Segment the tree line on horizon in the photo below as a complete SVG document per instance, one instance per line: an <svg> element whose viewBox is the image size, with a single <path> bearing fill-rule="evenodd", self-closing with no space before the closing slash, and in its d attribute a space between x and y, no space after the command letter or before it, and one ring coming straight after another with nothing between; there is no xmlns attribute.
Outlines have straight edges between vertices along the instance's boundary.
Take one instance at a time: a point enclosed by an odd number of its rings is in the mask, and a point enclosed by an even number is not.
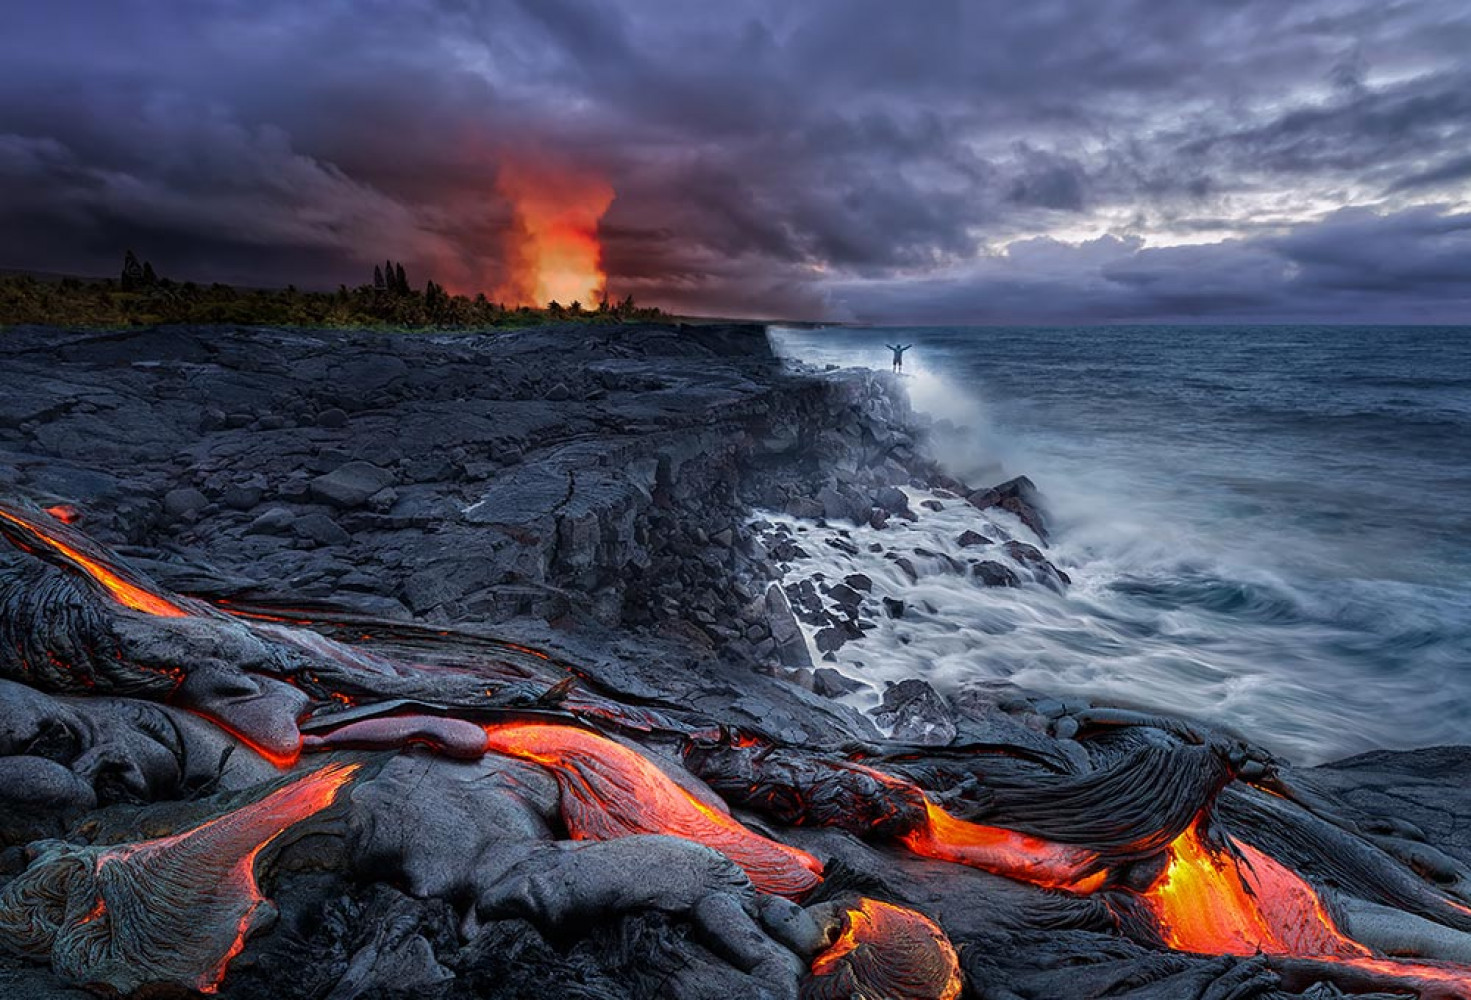
<svg viewBox="0 0 1471 1000"><path fill-rule="evenodd" d="M531 325L548 321L623 322L668 318L658 307L638 307L631 294L615 302L605 294L591 309L576 301L565 305L553 300L544 307L508 306L490 300L483 292L473 296L452 294L430 278L421 290L413 288L402 263L389 260L375 266L371 281L353 288L341 284L335 292L303 291L290 284L284 289L243 289L221 283L178 282L158 275L151 263L127 250L117 279L87 280L69 277L52 282L25 275L0 275L0 325L31 324L93 327L142 326L171 323L355 328L444 329Z"/></svg>

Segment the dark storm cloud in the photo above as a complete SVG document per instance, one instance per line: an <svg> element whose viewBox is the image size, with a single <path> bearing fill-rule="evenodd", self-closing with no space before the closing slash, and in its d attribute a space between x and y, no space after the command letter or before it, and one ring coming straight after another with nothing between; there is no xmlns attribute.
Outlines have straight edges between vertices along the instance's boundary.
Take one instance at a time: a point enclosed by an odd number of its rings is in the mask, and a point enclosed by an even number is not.
<svg viewBox="0 0 1471 1000"><path fill-rule="evenodd" d="M496 164L509 155L574 166L606 178L617 192L602 232L612 290L679 309L711 313L931 320L1251 318L1465 318L1471 131L1471 12L1455 1L1236 0L1184 5L1141 0L799 4L746 0L721 5L554 0L364 3L148 3L37 4L10 15L0 49L0 266L110 272L123 246L134 245L174 273L203 279L327 285L360 280L367 262L392 255L462 287L499 283L516 225L495 184Z"/></svg>
<svg viewBox="0 0 1471 1000"><path fill-rule="evenodd" d="M1319 222L1302 225L1281 237L1253 237L1210 244L1149 248L1138 239L1103 238L1076 245L1043 238L1016 242L1002 255L987 258L961 273L882 283L850 283L834 290L829 303L840 314L899 324L920 313L935 322L972 323L1187 322L1205 320L1240 322L1463 322L1471 313L1471 215L1424 206L1386 216L1363 209L1344 209Z"/></svg>

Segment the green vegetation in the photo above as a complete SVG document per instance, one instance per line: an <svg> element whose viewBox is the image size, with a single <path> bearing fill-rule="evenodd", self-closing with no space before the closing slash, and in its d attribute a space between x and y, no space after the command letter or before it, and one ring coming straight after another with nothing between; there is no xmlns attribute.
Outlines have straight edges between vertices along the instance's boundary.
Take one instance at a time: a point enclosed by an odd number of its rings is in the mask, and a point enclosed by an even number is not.
<svg viewBox="0 0 1471 1000"><path fill-rule="evenodd" d="M410 287L403 265L388 261L374 269L373 283L351 288L341 285L336 292L301 291L290 285L285 289L238 289L227 285L178 282L157 276L151 264L127 252L119 279L47 281L24 275L0 275L0 325L34 324L86 328L112 328L173 323L392 329L445 329L532 325L556 320L600 323L666 319L660 309L638 307L630 295L619 302L602 301L590 310L577 301L566 305L553 301L543 309L502 306L484 296L452 295L431 279L421 292Z"/></svg>

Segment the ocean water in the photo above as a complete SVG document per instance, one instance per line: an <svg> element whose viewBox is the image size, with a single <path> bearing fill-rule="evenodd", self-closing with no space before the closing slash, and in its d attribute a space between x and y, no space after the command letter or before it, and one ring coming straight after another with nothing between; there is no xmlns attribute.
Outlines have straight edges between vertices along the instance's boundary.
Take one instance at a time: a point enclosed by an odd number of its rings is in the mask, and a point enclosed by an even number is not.
<svg viewBox="0 0 1471 1000"><path fill-rule="evenodd" d="M915 585L875 558L868 561L880 589L904 590L935 612L884 626L839 652L840 667L881 689L883 682L919 674L944 687L1006 680L1037 691L1190 714L1225 726L1298 763L1313 763L1368 749L1471 742L1471 328L1385 327L1157 327L773 329L772 340L783 354L812 364L888 368L887 342L913 343L904 371L914 405L941 421L940 456L955 474L978 486L1026 473L1038 484L1050 506L1055 534L1048 555L1075 580L1062 595L1035 584L1011 590L983 589L959 576L926 575ZM953 506L906 528L940 543L972 512Z"/></svg>

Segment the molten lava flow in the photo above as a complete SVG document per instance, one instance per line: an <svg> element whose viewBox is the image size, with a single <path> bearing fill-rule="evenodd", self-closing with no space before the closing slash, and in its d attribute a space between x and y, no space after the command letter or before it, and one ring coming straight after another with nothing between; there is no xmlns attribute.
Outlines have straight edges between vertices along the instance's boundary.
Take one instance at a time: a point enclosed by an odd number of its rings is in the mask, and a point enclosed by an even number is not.
<svg viewBox="0 0 1471 1000"><path fill-rule="evenodd" d="M806 1000L833 998L868 1000L953 1000L960 995L963 985L957 953L942 930L934 922L914 911L864 897L846 911L838 938L811 962L811 977L802 993Z"/></svg>
<svg viewBox="0 0 1471 1000"><path fill-rule="evenodd" d="M1178 950L1215 954L1250 955L1260 952L1268 954L1323 957L1369 956L1372 952L1338 932L1314 890L1292 871L1249 845L1237 844L1242 860L1225 850L1214 850L1204 841L1197 824L1178 837L1168 848L1166 868L1143 896L1167 945Z"/></svg>
<svg viewBox="0 0 1471 1000"><path fill-rule="evenodd" d="M922 856L967 865L1044 887L1061 889L1082 894L1090 893L1101 887L1107 877L1106 871L1097 870L1099 859L1097 853L1078 847L1054 843L1014 831L956 819L927 797L927 822L899 839L912 851Z"/></svg>
<svg viewBox="0 0 1471 1000"><path fill-rule="evenodd" d="M110 569L49 534L42 527L0 508L0 517L24 530L40 544L62 555L103 587L120 603L135 610L160 617L188 617L187 611L160 595L153 593L123 579Z"/></svg>
<svg viewBox="0 0 1471 1000"><path fill-rule="evenodd" d="M79 519L80 515L76 508L65 504L59 504L44 508L48 514L65 524L71 524L75 522Z"/></svg>
<svg viewBox="0 0 1471 1000"><path fill-rule="evenodd" d="M606 279L602 267L602 253L598 235L598 224L614 198L612 187L601 178L582 171L517 160L502 162L498 175L498 189L511 203L526 237L512 276L496 295L512 304L544 306L550 301L591 303L603 294Z"/></svg>
<svg viewBox="0 0 1471 1000"><path fill-rule="evenodd" d="M213 993L268 905L256 884L254 866L261 851L291 827L330 806L361 765L334 763L294 781L256 801L179 834L114 847L81 847L60 841L50 842L23 873L7 884L0 896L0 939L24 954L49 959L54 970L69 981L127 994L165 986Z"/></svg>
<svg viewBox="0 0 1471 1000"><path fill-rule="evenodd" d="M105 853L98 861L99 872L106 864L125 863L144 851L166 856L172 849L184 854L192 841L215 855L230 858L230 845L244 848L215 889L235 892L245 902L234 924L233 935L223 955L202 975L195 988L206 993L216 992L230 962L240 953L255 922L256 912L265 901L255 880L254 867L260 852L291 827L330 806L361 764L330 764L274 792L256 802L183 833L118 849L117 854ZM181 875L212 876L212 872L189 872L186 867Z"/></svg>
<svg viewBox="0 0 1471 1000"><path fill-rule="evenodd" d="M1198 953L1241 955L1261 954L1337 962L1393 979L1452 984L1471 990L1471 970L1451 965L1384 958L1340 932L1315 891L1302 877L1251 845L1232 841L1241 858L1227 850L1214 848L1202 837L1198 822L1169 845L1165 869L1143 896L1157 930L1170 948Z"/></svg>
<svg viewBox="0 0 1471 1000"><path fill-rule="evenodd" d="M742 868L759 890L791 897L800 896L819 883L822 864L810 854L758 835L720 809L706 803L681 787L648 758L621 743L572 726L537 723L486 725L488 749L540 764L552 772L561 788L563 819L575 839L604 840L637 834L666 834L698 842L723 853Z"/></svg>

